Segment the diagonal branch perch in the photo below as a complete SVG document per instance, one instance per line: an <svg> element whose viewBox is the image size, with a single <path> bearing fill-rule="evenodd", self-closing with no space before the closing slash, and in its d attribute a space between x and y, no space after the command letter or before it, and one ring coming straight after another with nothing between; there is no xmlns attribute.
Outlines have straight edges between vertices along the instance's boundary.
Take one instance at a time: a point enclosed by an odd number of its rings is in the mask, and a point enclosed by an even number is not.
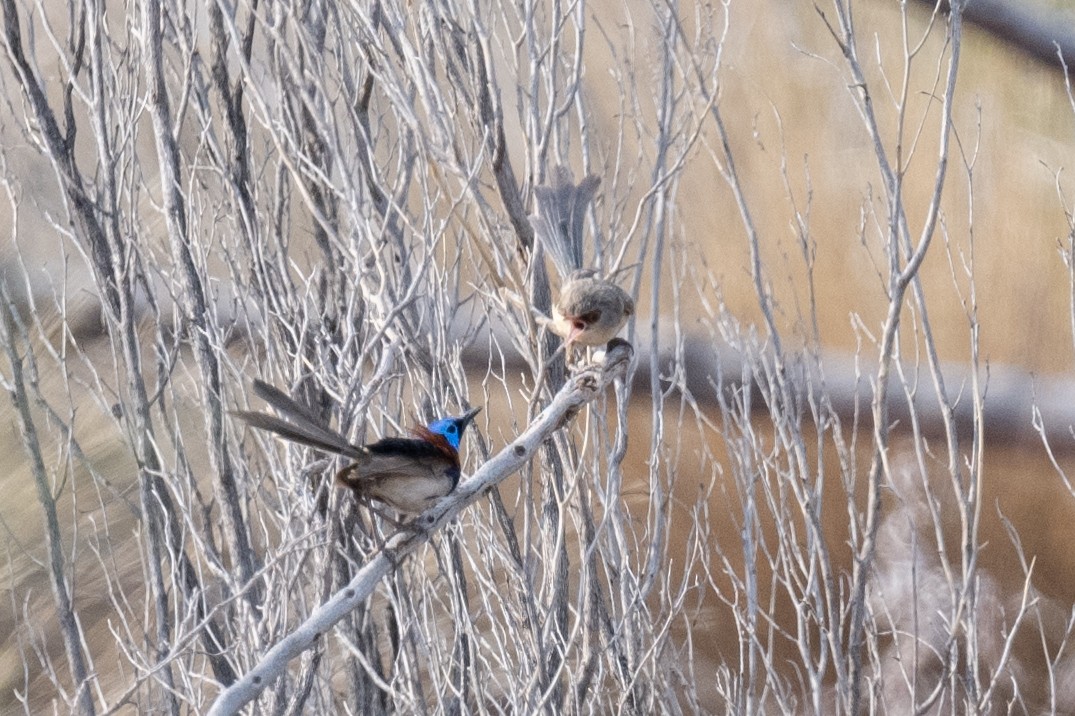
<svg viewBox="0 0 1075 716"><path fill-rule="evenodd" d="M256 666L220 694L209 712L209 716L232 714L254 699L285 671L290 661L312 647L323 634L371 596L377 585L406 556L428 541L432 534L477 500L491 487L503 481L526 464L544 441L564 425L586 404L591 401L615 379L625 377L633 356L633 348L626 342L618 339L611 342L602 368L590 368L580 372L567 382L522 434L479 468L470 478L462 482L454 492L402 530L392 536L381 551L356 574L349 584L312 612L309 618L270 649Z"/></svg>

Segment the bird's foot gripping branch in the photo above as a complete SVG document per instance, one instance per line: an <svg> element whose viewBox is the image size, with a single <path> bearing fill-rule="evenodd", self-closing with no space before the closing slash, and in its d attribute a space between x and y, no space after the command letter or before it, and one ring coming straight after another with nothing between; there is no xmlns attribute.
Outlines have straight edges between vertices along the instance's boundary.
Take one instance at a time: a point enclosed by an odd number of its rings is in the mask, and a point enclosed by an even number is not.
<svg viewBox="0 0 1075 716"><path fill-rule="evenodd" d="M254 699L286 670L290 661L315 645L318 639L349 613L368 599L380 581L393 571L402 559L427 541L432 534L493 487L511 476L529 461L542 443L571 420L581 408L594 399L618 377L626 380L633 357L633 347L623 339L609 343L603 364L582 370L565 383L548 405L518 437L485 463L469 478L461 481L454 491L414 520L407 529L396 532L376 555L360 569L346 586L313 611L304 622L268 650L258 664L220 694L209 712L210 716L232 714Z"/></svg>

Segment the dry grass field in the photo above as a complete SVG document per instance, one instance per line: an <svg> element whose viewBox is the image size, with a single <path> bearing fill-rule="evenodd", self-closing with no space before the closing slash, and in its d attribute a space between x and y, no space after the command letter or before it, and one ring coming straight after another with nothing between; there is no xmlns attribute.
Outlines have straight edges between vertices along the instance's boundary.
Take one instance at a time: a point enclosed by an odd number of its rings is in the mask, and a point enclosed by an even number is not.
<svg viewBox="0 0 1075 716"><path fill-rule="evenodd" d="M327 10L328 40L314 48L310 17L284 6L274 30L263 9L241 4L235 27L256 37L249 59L229 48L226 66L249 127L245 178L235 167L234 128L211 84L213 15L197 1L165 5L164 78L171 97L185 226L170 213L155 130L143 5L108 9L113 165L101 161L88 69L76 81L72 154L88 187L118 176L119 193L92 190L101 224L135 248L113 265L136 274L129 315L108 318L100 273L16 68L9 32L0 80L0 278L16 310L3 336L0 450L0 515L7 577L0 614L0 713L206 713L221 689L205 635L208 621L221 624L224 658L239 678L377 552L349 495L315 490L332 466L243 429L221 411L261 406L244 392L254 376L320 397L357 440L370 440L467 404L486 406L464 448L466 474L511 442L559 388L555 376L535 389L537 368L555 364L522 308L533 285L481 113L482 87L498 88L506 151L524 200L560 161L603 178L587 228L636 300L638 312L626 332L640 359L627 407L623 385L592 402L522 471L444 530L260 696L252 712L603 713L1067 713L1074 711L1075 529L1075 405L1064 406L1075 357L1075 108L1062 75L968 25L960 39L945 182L931 242L886 343L893 255L905 266L909 252L892 237L897 204L914 246L932 214L950 49L945 15L884 0L852 3L858 55L877 121L871 136L847 62L828 27L836 9L769 0L677 6L600 2L529 14L511 9L416 3L413 17L388 2L380 36L361 6ZM50 103L61 108L71 61L67 8L3 1L0 19L16 13ZM57 545L79 643L64 643L42 501L18 410L16 363L28 372L29 408L59 522ZM222 453L232 462L255 576L247 585L220 475ZM205 325L192 318L179 234L186 236L208 303ZM891 411L882 427L874 419L879 364L892 368ZM878 168L878 138L886 158L903 169L896 199ZM89 685L75 696L70 650L82 652ZM422 37L420 62L386 37ZM137 375L146 382L149 428L138 421ZM930 360L945 368L947 399L938 401ZM171 496L155 528L153 489ZM467 85L484 60L496 78ZM353 91L372 75L369 106ZM214 443L214 415L223 416L223 448ZM220 381L222 405L213 407L210 374ZM72 17L100 8L72 1Z"/></svg>

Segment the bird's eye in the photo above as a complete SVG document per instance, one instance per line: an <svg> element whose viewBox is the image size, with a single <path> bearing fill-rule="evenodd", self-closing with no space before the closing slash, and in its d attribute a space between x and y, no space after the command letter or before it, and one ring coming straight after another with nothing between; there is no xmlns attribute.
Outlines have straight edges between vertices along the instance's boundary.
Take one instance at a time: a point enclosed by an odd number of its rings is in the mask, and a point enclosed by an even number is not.
<svg viewBox="0 0 1075 716"><path fill-rule="evenodd" d="M457 431L457 427L455 425L451 425L450 427L449 425L448 432L450 433L454 433Z"/></svg>
<svg viewBox="0 0 1075 716"><path fill-rule="evenodd" d="M581 315L579 318L581 321L587 324L597 322L601 316L601 312L598 310L594 310Z"/></svg>

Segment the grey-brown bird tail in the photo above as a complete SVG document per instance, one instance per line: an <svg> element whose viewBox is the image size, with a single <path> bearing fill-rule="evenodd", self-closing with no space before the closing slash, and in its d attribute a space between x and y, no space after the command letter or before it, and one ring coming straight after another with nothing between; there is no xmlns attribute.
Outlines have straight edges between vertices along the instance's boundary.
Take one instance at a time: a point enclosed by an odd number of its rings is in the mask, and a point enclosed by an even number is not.
<svg viewBox="0 0 1075 716"><path fill-rule="evenodd" d="M535 235L552 259L562 280L566 280L571 273L583 267L583 224L586 212L595 195L601 180L598 176L588 175L576 185L569 169L561 166L554 170L551 185L535 187L535 213L530 219Z"/></svg>
<svg viewBox="0 0 1075 716"><path fill-rule="evenodd" d="M295 401L281 391L259 380L254 380L254 392L282 414L286 419L263 413L248 411L235 411L231 413L254 427L271 432L290 441L309 446L322 451L354 458L362 457L366 453L362 448L351 443L343 435L324 424L309 407Z"/></svg>

